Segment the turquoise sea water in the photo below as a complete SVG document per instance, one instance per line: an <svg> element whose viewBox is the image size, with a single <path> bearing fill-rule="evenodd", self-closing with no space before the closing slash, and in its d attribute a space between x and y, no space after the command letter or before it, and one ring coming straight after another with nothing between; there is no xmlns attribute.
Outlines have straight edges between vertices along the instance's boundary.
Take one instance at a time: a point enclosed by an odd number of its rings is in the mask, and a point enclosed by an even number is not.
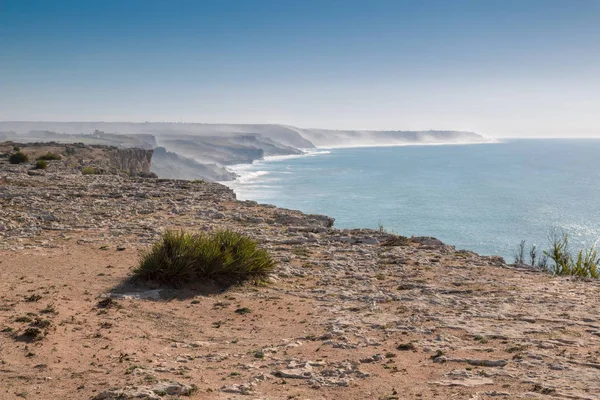
<svg viewBox="0 0 600 400"><path fill-rule="evenodd" d="M336 228L362 227L377 228L380 221L388 229L404 235L434 236L461 249L469 249L485 255L501 255L512 261L516 246L522 239L546 248L548 233L554 229L562 229L569 233L573 247L600 243L600 140L516 140L490 144L354 148L322 150L310 155L299 157L283 157L234 168L242 177L231 184L240 199L249 199L306 212L324 214L334 217Z"/></svg>

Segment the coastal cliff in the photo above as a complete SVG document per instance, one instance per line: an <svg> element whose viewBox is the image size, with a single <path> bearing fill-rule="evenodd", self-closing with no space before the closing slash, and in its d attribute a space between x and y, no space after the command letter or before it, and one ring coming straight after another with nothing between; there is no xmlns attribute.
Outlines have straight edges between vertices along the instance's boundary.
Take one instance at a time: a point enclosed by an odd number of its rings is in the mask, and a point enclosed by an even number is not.
<svg viewBox="0 0 600 400"><path fill-rule="evenodd" d="M15 147L29 158L29 162L17 165L10 165L11 169L24 171L31 170L36 159L48 153L54 154L61 159L50 162L48 172L67 173L74 171L80 171L87 167L93 168L96 174L124 174L132 176L151 174L151 162L153 150L134 148L127 148L123 149L110 146L94 145L86 145L82 143L72 143L68 144L52 142L39 142L25 143L3 142L0 146L0 159L7 161L10 154L15 152Z"/></svg>
<svg viewBox="0 0 600 400"><path fill-rule="evenodd" d="M333 228L333 219L236 199L233 191L217 183L134 177L116 170L128 167L101 149L86 146L84 150L97 155L96 164L114 165L115 174L83 174L64 160L52 161L42 174L0 158L0 398L170 399L174 396L202 399L238 399L341 398L345 399L548 398L597 399L600 392L600 285L598 281L552 276L542 272L506 264L500 257L483 257L427 237L404 237L369 229L343 230ZM139 256L167 230L202 232L228 228L254 238L274 257L278 264L268 283L225 288L208 284L193 289L130 282L131 270L138 265ZM146 153L136 153L143 168ZM46 151L24 147L22 151Z"/></svg>
<svg viewBox="0 0 600 400"><path fill-rule="evenodd" d="M160 177L184 179L203 179L215 181L233 180L237 176L226 170L228 166L239 164L250 164L267 156L301 155L308 149L319 147L336 147L411 144L456 143L480 143L488 140L476 133L455 131L377 131L306 129L286 125L266 124L131 123L101 122L54 122L0 121L0 134L4 134L4 140L24 142L82 143L86 145L102 145L120 148L163 149L153 163L154 170Z"/></svg>

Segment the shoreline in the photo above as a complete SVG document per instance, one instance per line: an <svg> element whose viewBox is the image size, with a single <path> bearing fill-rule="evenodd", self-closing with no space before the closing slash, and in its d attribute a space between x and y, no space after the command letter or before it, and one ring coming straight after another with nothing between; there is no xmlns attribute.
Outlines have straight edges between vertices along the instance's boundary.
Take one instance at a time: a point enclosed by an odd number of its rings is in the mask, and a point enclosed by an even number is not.
<svg viewBox="0 0 600 400"><path fill-rule="evenodd" d="M269 180L262 179L270 175L270 171L259 170L255 171L247 171L253 168L258 167L262 164L275 163L283 161L307 157L326 155L336 150L370 148L411 147L428 146L461 146L491 144L500 144L505 142L497 140L492 140L485 142L472 142L424 143L404 143L368 145L363 145L328 147L317 147L313 149L299 149L307 153L296 155L270 156L265 157L250 164L237 164L229 167L230 171L238 175L236 179L229 181L224 181L216 182L232 189L237 196L242 185L252 184L260 187L269 188ZM369 228L361 225L361 226L338 228L335 229L369 229L376 230L376 228ZM255 198L244 196L242 201L256 201ZM485 256L499 256L496 252ZM267 204L280 207L280 205L268 203ZM296 210L304 213L305 211L301 209Z"/></svg>

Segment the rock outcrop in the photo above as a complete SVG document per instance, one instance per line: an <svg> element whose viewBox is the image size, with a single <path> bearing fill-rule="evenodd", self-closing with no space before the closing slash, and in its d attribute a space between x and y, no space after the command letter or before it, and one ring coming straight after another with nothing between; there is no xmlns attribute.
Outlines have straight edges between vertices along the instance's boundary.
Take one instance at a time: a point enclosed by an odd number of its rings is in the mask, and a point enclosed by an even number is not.
<svg viewBox="0 0 600 400"><path fill-rule="evenodd" d="M14 147L19 147L21 152L28 156L29 162L9 167L14 170L27 171L33 169L36 158L48 153L52 153L60 157L60 160L50 161L47 171L36 171L40 173L50 172L66 174L76 171L81 171L87 167L92 168L95 174L124 174L132 176L148 176L152 174L150 170L153 150L149 150L134 148L118 148L110 146L94 145L86 145L82 143L73 143L67 144L52 142L41 142L25 143L3 142L0 146L0 158L8 159Z"/></svg>
<svg viewBox="0 0 600 400"><path fill-rule="evenodd" d="M118 148L109 148L106 150L108 165L110 168L115 167L128 173L132 176L141 175L148 175L151 171L151 162L153 155L153 150L147 150L135 148L120 149Z"/></svg>

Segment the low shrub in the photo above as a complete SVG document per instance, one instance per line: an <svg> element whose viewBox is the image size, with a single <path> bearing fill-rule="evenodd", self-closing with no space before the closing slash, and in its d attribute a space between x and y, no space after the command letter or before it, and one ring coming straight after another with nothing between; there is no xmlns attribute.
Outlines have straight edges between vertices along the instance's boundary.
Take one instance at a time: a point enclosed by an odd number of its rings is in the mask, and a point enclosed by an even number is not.
<svg viewBox="0 0 600 400"><path fill-rule="evenodd" d="M48 161L57 160L61 160L62 158L61 156L51 152L49 152L45 154L38 157L37 160L44 160Z"/></svg>
<svg viewBox="0 0 600 400"><path fill-rule="evenodd" d="M142 254L140 265L133 271L136 277L147 280L153 280L175 285L190 284L205 281L214 281L229 284L250 280L260 281L267 277L270 272L275 268L275 263L267 251L258 247L257 242L239 233L228 230L221 230L210 233L196 234L169 231L164 234L161 240L155 243L150 250Z"/></svg>
<svg viewBox="0 0 600 400"><path fill-rule="evenodd" d="M19 151L18 152L11 154L9 158L9 162L12 164L18 164L25 163L29 161L29 159L27 155Z"/></svg>
<svg viewBox="0 0 600 400"><path fill-rule="evenodd" d="M35 169L46 169L48 165L47 162L48 161L38 159L36 162L35 167Z"/></svg>
<svg viewBox="0 0 600 400"><path fill-rule="evenodd" d="M549 250L543 251L542 257L538 258L538 254L537 247L533 244L529 251L529 265L535 266L554 275L569 276L575 276L591 278L600 278L600 259L597 248L593 246L578 251L574 257L569 247L569 235L563 232L552 232L549 236ZM528 265L525 261L525 241L521 241L518 247L515 259L516 264Z"/></svg>
<svg viewBox="0 0 600 400"><path fill-rule="evenodd" d="M83 167L81 171L83 175L92 175L96 174L96 169L93 167Z"/></svg>
<svg viewBox="0 0 600 400"><path fill-rule="evenodd" d="M556 235L551 236L550 250L543 253L552 260L554 264L550 264L547 269L554 275L564 275L584 277L599 278L600 274L599 268L600 264L600 258L598 255L597 249L593 246L589 248L578 251L576 258L572 255L569 249L569 239L565 232L560 235Z"/></svg>

